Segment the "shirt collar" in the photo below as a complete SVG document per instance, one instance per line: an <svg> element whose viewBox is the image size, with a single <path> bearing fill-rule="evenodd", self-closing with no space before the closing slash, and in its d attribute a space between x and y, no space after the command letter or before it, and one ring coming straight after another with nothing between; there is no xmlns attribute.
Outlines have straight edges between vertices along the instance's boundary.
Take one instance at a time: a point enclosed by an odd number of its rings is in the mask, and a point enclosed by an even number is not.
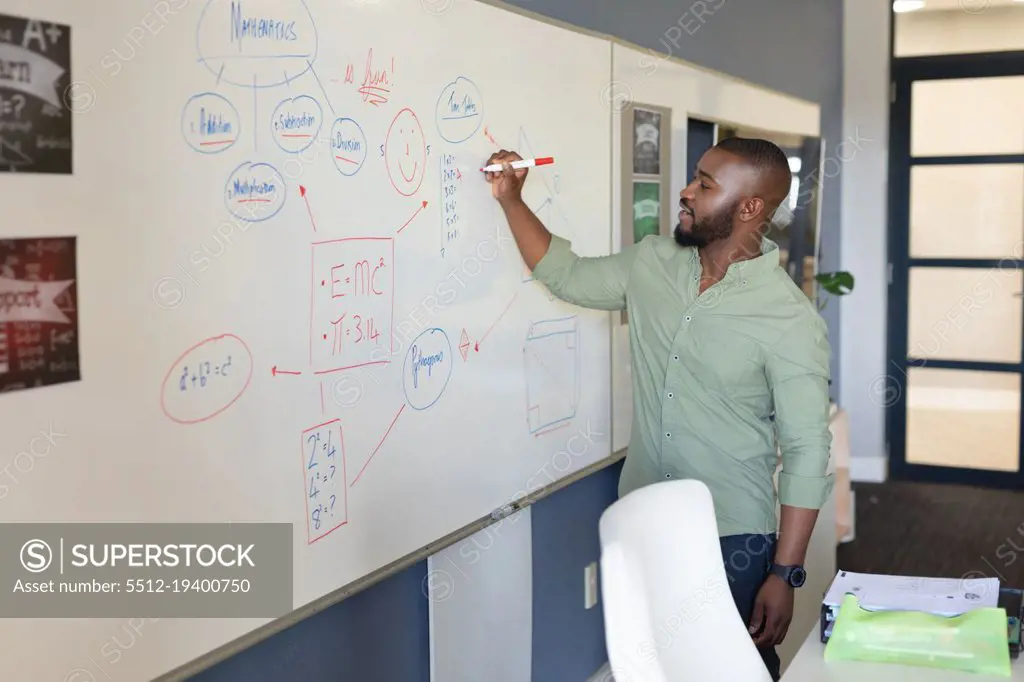
<svg viewBox="0 0 1024 682"><path fill-rule="evenodd" d="M761 246L761 255L754 258L744 260L733 263L729 266L724 279L730 279L741 276L746 277L752 277L769 272L780 265L780 251L777 243L766 237L762 237ZM699 266L699 254L697 248L692 248L691 253L691 259Z"/></svg>

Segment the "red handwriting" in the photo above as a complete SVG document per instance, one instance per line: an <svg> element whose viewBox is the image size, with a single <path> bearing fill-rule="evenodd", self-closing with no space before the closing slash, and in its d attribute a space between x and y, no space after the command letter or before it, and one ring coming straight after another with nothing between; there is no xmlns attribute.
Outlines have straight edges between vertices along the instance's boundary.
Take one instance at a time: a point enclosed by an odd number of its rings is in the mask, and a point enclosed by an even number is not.
<svg viewBox="0 0 1024 682"><path fill-rule="evenodd" d="M300 185L300 196L304 199L307 209L308 214L313 228L313 231L316 232L316 224L309 204L309 200L307 196L307 190L305 186Z"/></svg>
<svg viewBox="0 0 1024 682"><path fill-rule="evenodd" d="M314 374L323 374L371 364L386 364L388 360L380 357L382 341L390 338L393 320L394 256L392 238L364 238L332 240L314 243L313 260L314 285L312 293L310 315L310 360Z"/></svg>
<svg viewBox="0 0 1024 682"><path fill-rule="evenodd" d="M497 319L478 341L474 344L474 351L479 352L481 344L493 330L509 310L516 299L518 295L518 291L512 298Z"/></svg>
<svg viewBox="0 0 1024 682"><path fill-rule="evenodd" d="M421 211L427 207L428 203L426 200L423 200L420 207L416 211L398 230L396 234L401 233L416 217Z"/></svg>
<svg viewBox="0 0 1024 682"><path fill-rule="evenodd" d="M399 417L404 410L406 405L404 403L395 415L383 436L360 471L350 485L350 487L354 486L358 481L374 457L378 452L392 430Z"/></svg>
<svg viewBox="0 0 1024 682"><path fill-rule="evenodd" d="M390 93L391 78L394 74L394 58L391 59L391 67L390 76L386 68L382 69L375 69L373 65L373 48L368 51L363 83L359 90L363 97L363 101L375 106L388 102L388 97Z"/></svg>
<svg viewBox="0 0 1024 682"><path fill-rule="evenodd" d="M354 68L352 64L348 64L345 72L344 83L348 84L350 83L354 84Z"/></svg>

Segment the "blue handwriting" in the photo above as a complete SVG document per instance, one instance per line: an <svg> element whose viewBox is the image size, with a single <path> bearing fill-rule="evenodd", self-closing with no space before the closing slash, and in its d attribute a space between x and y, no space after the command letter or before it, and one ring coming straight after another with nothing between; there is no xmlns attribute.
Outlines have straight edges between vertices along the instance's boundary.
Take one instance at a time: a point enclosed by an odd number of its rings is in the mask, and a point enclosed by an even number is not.
<svg viewBox="0 0 1024 682"><path fill-rule="evenodd" d="M218 364L212 364L208 361L200 361L191 369L187 366L183 367L182 373L179 379L179 387L180 391L184 392L190 389L203 388L207 386L208 378L219 376L227 377L229 373L229 369L232 363L230 354L224 363Z"/></svg>

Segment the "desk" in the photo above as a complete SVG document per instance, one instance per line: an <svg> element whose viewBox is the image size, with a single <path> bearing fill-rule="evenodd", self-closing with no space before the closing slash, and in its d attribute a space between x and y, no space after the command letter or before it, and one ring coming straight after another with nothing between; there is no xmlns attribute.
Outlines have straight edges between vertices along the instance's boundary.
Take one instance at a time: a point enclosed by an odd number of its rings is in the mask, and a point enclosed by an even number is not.
<svg viewBox="0 0 1024 682"><path fill-rule="evenodd" d="M1001 677L923 667L850 661L825 662L824 657L825 645L820 642L820 630L816 626L808 636L781 678L781 682L914 682L918 681L937 682L993 682L997 680L1016 682L1024 682L1024 659L1011 660L1011 677Z"/></svg>

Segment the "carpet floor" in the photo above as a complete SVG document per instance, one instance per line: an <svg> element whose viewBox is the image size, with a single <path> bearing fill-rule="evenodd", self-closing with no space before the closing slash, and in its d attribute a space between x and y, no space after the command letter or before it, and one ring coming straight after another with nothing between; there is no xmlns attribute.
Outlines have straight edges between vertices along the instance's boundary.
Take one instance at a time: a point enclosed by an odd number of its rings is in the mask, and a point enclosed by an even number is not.
<svg viewBox="0 0 1024 682"><path fill-rule="evenodd" d="M837 552L837 569L858 572L949 578L976 577L998 577L1002 586L1024 588L1024 493L965 486L895 482L879 484L854 483L853 488L856 494L856 540L839 546Z"/></svg>

